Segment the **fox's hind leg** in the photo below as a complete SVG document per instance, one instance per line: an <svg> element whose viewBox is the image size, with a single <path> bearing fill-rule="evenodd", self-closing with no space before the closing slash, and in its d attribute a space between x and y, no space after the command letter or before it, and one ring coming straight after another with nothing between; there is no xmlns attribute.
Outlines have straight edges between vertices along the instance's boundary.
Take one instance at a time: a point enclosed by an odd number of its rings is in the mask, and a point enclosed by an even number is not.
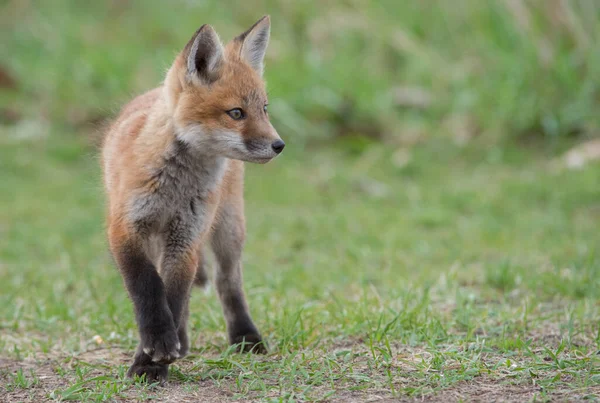
<svg viewBox="0 0 600 403"><path fill-rule="evenodd" d="M202 247L200 247L197 254L198 256L198 262L194 282L195 286L204 287L208 284L209 280L204 256L204 251Z"/></svg>
<svg viewBox="0 0 600 403"><path fill-rule="evenodd" d="M266 353L266 347L259 332L251 319L243 289L241 257L245 234L245 223L243 213L243 205L234 203L221 206L219 217L213 229L211 244L215 255L217 266L215 281L216 288L220 298L227 325L229 340L231 344L240 344L241 351L251 351L257 353Z"/></svg>

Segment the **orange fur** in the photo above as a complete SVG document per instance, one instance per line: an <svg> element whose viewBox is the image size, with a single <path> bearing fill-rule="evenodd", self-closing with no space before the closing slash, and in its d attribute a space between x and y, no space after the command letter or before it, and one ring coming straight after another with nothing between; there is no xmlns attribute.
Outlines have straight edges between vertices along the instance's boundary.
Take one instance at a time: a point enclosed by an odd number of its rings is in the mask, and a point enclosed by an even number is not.
<svg viewBox="0 0 600 403"><path fill-rule="evenodd" d="M203 283L202 252L204 245L211 244L219 265L216 278L216 287L222 302L232 344L244 341L260 346L261 338L249 315L242 288L241 269L241 251L245 236L243 188L244 161L265 163L280 153L284 145L270 122L266 111L267 97L262 76L262 61L268 40L270 21L266 16L224 48L210 26L202 26L177 57L168 72L163 85L137 97L124 107L104 138L102 157L105 189L108 197L107 218L109 244L135 306L141 339L130 374L147 375L164 381L168 364L185 353L189 346L186 330L189 291L193 281Z"/></svg>
<svg viewBox="0 0 600 403"><path fill-rule="evenodd" d="M239 43L232 41L225 48L227 63L218 82L209 87L190 86L185 79L185 50L178 55L166 78L164 85L139 96L126 105L105 137L103 149L104 182L109 201L108 227L115 225L121 220L127 220L125 216L126 201L136 194L155 191L156 183L152 176L152 169L158 166L175 137L175 126L182 126L189 122L200 122L209 129L240 131L246 140L256 137L280 138L269 122L268 116L262 113L262 105L268 103L263 79L239 56ZM231 161L226 175L218 192L221 200L230 203L242 203L243 165L240 161ZM252 114L242 121L233 120L223 112L239 106L252 109Z"/></svg>

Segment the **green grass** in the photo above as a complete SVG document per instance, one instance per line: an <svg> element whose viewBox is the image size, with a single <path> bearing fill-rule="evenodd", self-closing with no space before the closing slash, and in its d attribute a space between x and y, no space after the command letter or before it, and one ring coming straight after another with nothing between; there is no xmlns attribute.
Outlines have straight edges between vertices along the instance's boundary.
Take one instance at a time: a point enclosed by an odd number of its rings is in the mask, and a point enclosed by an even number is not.
<svg viewBox="0 0 600 403"><path fill-rule="evenodd" d="M49 365L54 387L42 390L50 397L102 401L120 397L168 396L172 387L182 396L216 389L233 398L312 400L376 395L417 397L457 389L469 396L468 384L489 383L500 391L521 388L540 399L594 396L600 389L599 328L600 258L597 251L600 189L596 186L600 165L589 165L580 171L552 170L545 156L510 148L501 153L436 144L413 147L409 165L395 166L394 152L374 143L359 155L345 145L288 148L282 158L267 166L249 166L246 191L249 234L245 257L246 286L251 309L271 348L267 357L242 356L228 351L220 309L215 295L195 290L191 320L193 355L172 367L170 387L156 389L133 383L123 377L136 340L136 330L130 302L108 254L102 225L103 201L95 153L71 134L52 132L48 138L18 138L5 129L1 134L0 169L4 173L0 188L1 258L0 308L1 354L12 363L4 372L7 393L34 391L42 386L29 373Z"/></svg>
<svg viewBox="0 0 600 403"><path fill-rule="evenodd" d="M600 195L598 162L587 163L579 170L566 169L556 156L579 140L567 134L597 135L599 73L597 6L592 1L554 2L527 2L526 10L508 7L516 2L461 0L454 9L449 2L383 2L367 7L356 1L332 1L325 7L312 2L268 1L243 2L234 10L203 2L176 2L167 9L161 1L94 2L84 7L72 0L33 3L9 1L0 14L8 28L0 54L0 68L10 79L0 83L0 395L10 401L142 401L150 399L178 401L362 401L381 398L440 400L532 401L600 399ZM173 56L200 24L210 22L228 39L268 11L273 17L273 35L267 68L272 116L287 145L284 155L266 166L247 166L246 196L248 235L244 258L246 288L251 311L271 350L267 356L237 355L227 345L224 320L214 292L193 291L191 320L192 354L172 366L167 388L149 385L124 377L138 338L131 304L108 252L103 225L104 205L93 126L133 95L158 83ZM429 100L419 105L397 105L391 93L410 87L408 104L421 96ZM553 10L573 13L567 20L550 20Z"/></svg>

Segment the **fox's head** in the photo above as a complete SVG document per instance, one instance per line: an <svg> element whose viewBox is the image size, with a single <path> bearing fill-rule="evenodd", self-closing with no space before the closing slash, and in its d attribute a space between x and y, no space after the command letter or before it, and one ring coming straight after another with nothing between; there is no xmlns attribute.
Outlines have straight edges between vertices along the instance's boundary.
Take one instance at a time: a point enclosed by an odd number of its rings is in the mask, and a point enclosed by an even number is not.
<svg viewBox="0 0 600 403"><path fill-rule="evenodd" d="M270 35L270 16L265 16L249 29L224 46L211 26L203 25L194 35L177 58L167 74L165 85L178 139L200 152L251 162L266 163L279 154L285 145L270 122L267 107L268 101L263 78L264 58Z"/></svg>

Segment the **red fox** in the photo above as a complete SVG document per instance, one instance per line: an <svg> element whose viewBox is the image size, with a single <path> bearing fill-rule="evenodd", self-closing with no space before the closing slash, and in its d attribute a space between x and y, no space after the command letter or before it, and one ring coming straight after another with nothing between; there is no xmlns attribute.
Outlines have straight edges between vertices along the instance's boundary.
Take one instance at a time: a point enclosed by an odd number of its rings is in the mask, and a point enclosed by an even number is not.
<svg viewBox="0 0 600 403"><path fill-rule="evenodd" d="M270 35L270 17L265 15L248 30L223 46L216 32L208 25L201 26L177 57L168 71L163 85L136 98L125 106L105 137L102 153L104 183L108 201L107 224L110 249L134 306L140 342L127 375L146 376L146 380L163 382L167 379L168 365L188 352L189 344L187 329L190 291L193 283L203 283L206 278L202 262L203 245L210 245L216 258L215 285L222 305L230 343L245 351L265 353L266 347L250 316L242 285L241 253L245 237L243 189L244 162L266 163L281 153L285 145L270 122L267 110L268 101L263 80L264 58Z"/></svg>

